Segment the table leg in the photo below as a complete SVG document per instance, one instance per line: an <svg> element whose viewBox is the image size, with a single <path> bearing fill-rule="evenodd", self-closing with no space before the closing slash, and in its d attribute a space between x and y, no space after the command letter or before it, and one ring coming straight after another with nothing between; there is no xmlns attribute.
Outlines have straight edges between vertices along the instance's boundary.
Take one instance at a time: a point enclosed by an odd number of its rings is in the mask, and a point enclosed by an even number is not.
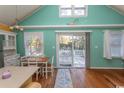
<svg viewBox="0 0 124 93"><path fill-rule="evenodd" d="M38 82L38 74L39 74L37 70L36 72L36 79Z"/></svg>
<svg viewBox="0 0 124 93"><path fill-rule="evenodd" d="M20 86L20 88L24 88L29 84L32 82L32 76Z"/></svg>
<svg viewBox="0 0 124 93"><path fill-rule="evenodd" d="M47 70L47 61L46 64L46 70L45 68L46 72L46 80L47 78L48 73Z"/></svg>

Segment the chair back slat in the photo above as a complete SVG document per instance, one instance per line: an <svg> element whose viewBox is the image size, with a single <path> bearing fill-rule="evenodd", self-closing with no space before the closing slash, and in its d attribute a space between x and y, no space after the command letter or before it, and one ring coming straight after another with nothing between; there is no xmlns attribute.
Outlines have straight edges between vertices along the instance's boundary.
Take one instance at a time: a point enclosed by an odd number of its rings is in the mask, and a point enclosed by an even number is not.
<svg viewBox="0 0 124 93"><path fill-rule="evenodd" d="M51 64L53 65L54 61L54 56L52 56L52 60Z"/></svg>
<svg viewBox="0 0 124 93"><path fill-rule="evenodd" d="M27 61L27 56L24 56L20 58L21 66L26 66L28 65L24 63L22 63L26 61L27 63L28 59Z"/></svg>
<svg viewBox="0 0 124 93"><path fill-rule="evenodd" d="M28 66L38 66L37 61L37 57L34 57L32 56L28 58Z"/></svg>

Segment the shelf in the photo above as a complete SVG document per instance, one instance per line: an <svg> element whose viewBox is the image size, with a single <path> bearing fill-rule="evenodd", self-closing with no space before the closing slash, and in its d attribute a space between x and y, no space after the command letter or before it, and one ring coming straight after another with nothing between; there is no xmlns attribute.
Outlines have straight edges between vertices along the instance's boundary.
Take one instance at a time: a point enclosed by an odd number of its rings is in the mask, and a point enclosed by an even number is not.
<svg viewBox="0 0 124 93"><path fill-rule="evenodd" d="M11 47L7 48L3 48L3 50L16 50L16 47L11 48Z"/></svg>

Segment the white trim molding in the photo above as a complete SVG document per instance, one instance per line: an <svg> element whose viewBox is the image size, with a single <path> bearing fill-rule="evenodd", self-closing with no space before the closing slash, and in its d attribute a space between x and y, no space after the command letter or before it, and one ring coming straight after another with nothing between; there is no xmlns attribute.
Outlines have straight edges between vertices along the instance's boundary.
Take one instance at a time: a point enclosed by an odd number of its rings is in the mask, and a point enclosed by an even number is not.
<svg viewBox="0 0 124 93"><path fill-rule="evenodd" d="M91 67L88 69L124 69L124 67Z"/></svg>
<svg viewBox="0 0 124 93"><path fill-rule="evenodd" d="M55 29L68 28L124 28L124 24L97 24L95 25L32 25L20 26L18 27L25 29Z"/></svg>
<svg viewBox="0 0 124 93"><path fill-rule="evenodd" d="M82 32L86 33L84 32L93 32L90 30L62 30L58 31L54 31L57 33L61 32L72 33L70 32L74 33L73 32L75 33Z"/></svg>

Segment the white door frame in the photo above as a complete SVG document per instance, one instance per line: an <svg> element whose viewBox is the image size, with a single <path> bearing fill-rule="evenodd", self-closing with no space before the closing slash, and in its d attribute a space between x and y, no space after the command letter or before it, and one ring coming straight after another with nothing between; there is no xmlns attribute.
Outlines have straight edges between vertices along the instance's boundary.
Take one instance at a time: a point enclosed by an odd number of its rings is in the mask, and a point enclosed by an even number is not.
<svg viewBox="0 0 124 93"><path fill-rule="evenodd" d="M57 68L64 68L59 66L59 61L58 63L59 59L59 50L58 52L59 44L58 40L59 38L59 34L57 33L62 32L67 33L71 33L75 32L73 33L83 32L81 33L85 32L83 33L89 32L93 32L89 30L63 30L65 31L59 30L61 31L55 31L56 33L56 58ZM86 42L86 41L85 40L85 42ZM86 53L86 52L85 51L85 53ZM85 65L86 65L86 64L85 63ZM72 69L72 66L71 67ZM66 66L66 68L67 68L67 67Z"/></svg>
<svg viewBox="0 0 124 93"><path fill-rule="evenodd" d="M59 52L58 54L59 42L58 43L59 36L59 35L60 34L56 33L56 63L57 65L55 66L59 67L59 62L58 64L59 57L58 59L59 55L58 57Z"/></svg>

